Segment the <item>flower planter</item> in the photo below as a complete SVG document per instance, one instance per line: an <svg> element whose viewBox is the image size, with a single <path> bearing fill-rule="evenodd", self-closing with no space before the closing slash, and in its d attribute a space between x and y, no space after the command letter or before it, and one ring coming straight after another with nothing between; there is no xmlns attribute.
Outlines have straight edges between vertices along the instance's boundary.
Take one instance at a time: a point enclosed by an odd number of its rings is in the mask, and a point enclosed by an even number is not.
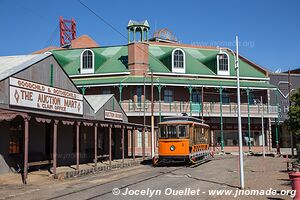
<svg viewBox="0 0 300 200"><path fill-rule="evenodd" d="M295 190L296 190L296 197L295 195L294 200L300 200L300 172L291 172L293 173L289 173L289 176L292 182L292 189Z"/></svg>

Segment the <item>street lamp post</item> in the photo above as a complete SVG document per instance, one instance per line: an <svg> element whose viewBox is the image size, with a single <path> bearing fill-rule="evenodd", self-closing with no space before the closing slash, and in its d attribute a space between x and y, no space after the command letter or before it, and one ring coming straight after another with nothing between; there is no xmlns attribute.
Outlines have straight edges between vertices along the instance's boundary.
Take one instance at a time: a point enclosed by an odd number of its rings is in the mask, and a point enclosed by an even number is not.
<svg viewBox="0 0 300 200"><path fill-rule="evenodd" d="M244 171L243 156L243 152L242 135L241 112L240 103L241 105L240 98L240 89L239 70L239 65L238 42L238 36L236 36L236 59L235 63L237 78L237 94L238 112L238 126L239 144L239 155L240 181L240 188L243 189L244 189Z"/></svg>
<svg viewBox="0 0 300 200"><path fill-rule="evenodd" d="M244 172L243 153L242 134L241 109L239 108L241 107L240 96L240 86L239 67L239 63L238 44L238 36L236 36L236 53L232 50L228 48L226 50L230 51L233 55L235 59L235 66L237 78L237 95L238 113L238 127L239 145L239 164L240 182L240 188L243 189L244 189L245 186L244 181Z"/></svg>

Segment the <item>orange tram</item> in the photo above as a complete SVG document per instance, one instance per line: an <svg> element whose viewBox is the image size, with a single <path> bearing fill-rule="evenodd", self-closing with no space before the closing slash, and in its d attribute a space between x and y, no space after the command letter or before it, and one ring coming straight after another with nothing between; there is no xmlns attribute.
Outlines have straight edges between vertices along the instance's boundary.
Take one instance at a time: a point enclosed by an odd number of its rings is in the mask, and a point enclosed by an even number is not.
<svg viewBox="0 0 300 200"><path fill-rule="evenodd" d="M185 163L194 164L198 161L208 158L211 154L209 149L210 139L210 128L208 124L204 124L202 120L193 117L183 116L178 117L166 117L159 125L158 152L158 156L153 158L153 164L154 166L162 164L174 163L178 163L180 162Z"/></svg>

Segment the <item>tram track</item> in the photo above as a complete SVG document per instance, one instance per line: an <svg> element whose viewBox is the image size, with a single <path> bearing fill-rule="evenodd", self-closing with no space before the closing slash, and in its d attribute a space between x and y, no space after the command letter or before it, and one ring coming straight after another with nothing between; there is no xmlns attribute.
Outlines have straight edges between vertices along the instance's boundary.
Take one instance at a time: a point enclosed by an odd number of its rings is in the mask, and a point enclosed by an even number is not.
<svg viewBox="0 0 300 200"><path fill-rule="evenodd" d="M78 190L74 191L64 194L50 198L46 199L48 200L52 200L66 197L71 195L74 194L93 189L97 187L102 186L109 183L116 182L127 178L129 177L122 177L122 178L99 184L98 184L88 187ZM182 166L182 167L171 170L170 170L163 172L158 172L158 174L145 178L142 179L130 184L128 184L119 188L120 189L121 189L137 184L159 177L164 175L169 174L174 172L185 168L189 166ZM102 193L93 197L88 198L85 200L92 199L111 193L111 189L110 191ZM142 173L135 174L138 175L143 173L145 172L140 172Z"/></svg>
<svg viewBox="0 0 300 200"><path fill-rule="evenodd" d="M161 172L162 171L156 172L156 174L145 178L141 178L141 179L132 183L127 184L120 187L118 188L121 190L125 188L151 180L168 174L172 174L177 171L181 170L185 168L195 168L211 161L218 160L234 158L231 156L229 157L215 158L211 158L206 160L202 162L197 163L194 165L186 165L179 167L177 167L174 169ZM98 187L103 186L110 183L116 182L122 180L129 178L127 177L123 177L111 181L98 184L84 188L67 193L47 199L48 200L53 200L67 197L73 195L77 193L83 192L94 189ZM111 193L112 191L110 190L84 199L89 200L94 199ZM137 174L136 174L137 176L145 172L141 172ZM165 167L161 167L159 168L163 168Z"/></svg>

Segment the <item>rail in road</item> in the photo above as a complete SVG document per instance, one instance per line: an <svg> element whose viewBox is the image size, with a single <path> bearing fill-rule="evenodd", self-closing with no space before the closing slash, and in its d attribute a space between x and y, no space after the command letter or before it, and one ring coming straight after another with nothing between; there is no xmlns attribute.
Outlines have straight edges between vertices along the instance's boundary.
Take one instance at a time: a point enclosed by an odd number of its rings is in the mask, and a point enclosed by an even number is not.
<svg viewBox="0 0 300 200"><path fill-rule="evenodd" d="M196 164L192 165L175 166L175 167L170 170L164 171L159 171L155 173L156 174L145 178L141 178L140 180L135 181L135 182L124 185L121 187L119 187L120 190L124 189L134 185L142 183L149 180L157 178L164 175L171 174L179 170L186 168L195 168L208 162L216 160L229 159L233 157L234 156L228 156L224 157L210 158L201 162L197 162ZM126 178L128 177L124 177L118 179L103 183L94 185L74 191L57 196L47 199L49 200L53 200L63 198L65 198L71 195L82 192L87 192L87 191L95 188L100 186L107 185L105 184L116 182ZM109 191L98 194L91 197L85 199L88 200L98 198L105 195L109 194L113 191L110 190ZM163 169L166 167L157 167ZM188 177L191 178L193 177Z"/></svg>

